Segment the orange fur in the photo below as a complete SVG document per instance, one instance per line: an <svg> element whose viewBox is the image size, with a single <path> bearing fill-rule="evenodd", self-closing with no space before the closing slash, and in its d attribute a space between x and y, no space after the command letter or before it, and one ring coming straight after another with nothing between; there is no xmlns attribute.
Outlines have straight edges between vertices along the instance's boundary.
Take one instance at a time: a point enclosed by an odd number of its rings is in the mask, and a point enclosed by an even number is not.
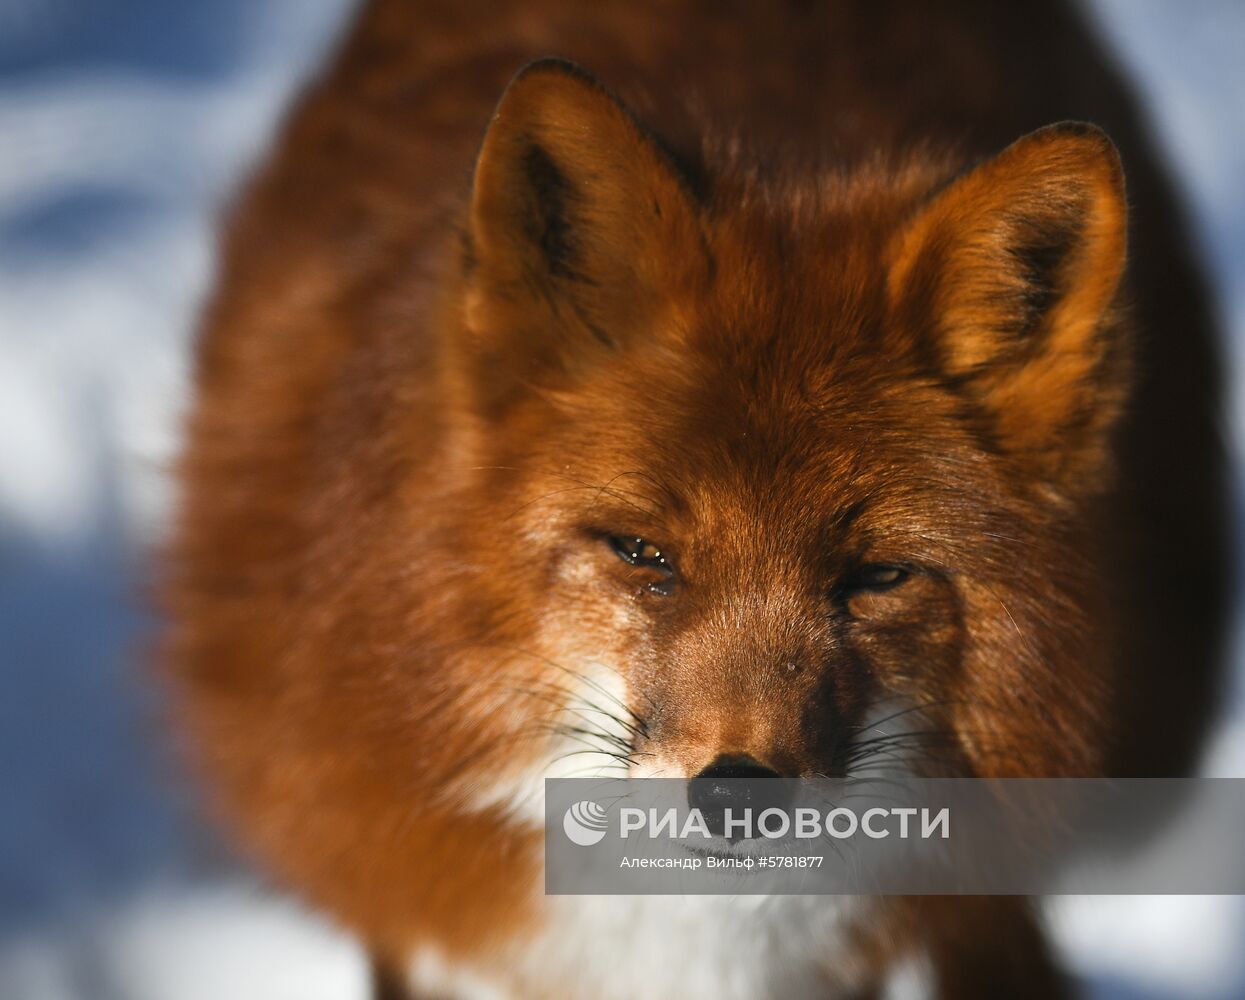
<svg viewBox="0 0 1245 1000"><path fill-rule="evenodd" d="M333 68L308 96L234 215L202 339L167 591L173 622L168 657L188 742L223 820L270 871L357 931L391 968L423 945L466 967L531 941L541 928L539 830L516 813L509 792L553 766L587 692L615 684L628 720L624 766L691 776L722 753L745 753L788 775L837 771L872 707L896 697L921 708L925 768L978 775L1168 774L1187 766L1211 700L1224 603L1222 480L1210 324L1160 172L1144 147L1126 97L1077 21L1057 5L1020 14L987 3L706 5L440 4L377 0L364 11ZM877 973L919 948L954 995L998 995L998 975L1014 976L1008 995L1048 995L1059 987L1023 903L967 900L888 904L852 931L860 963ZM606 543L618 534L655 543L674 569L627 565ZM622 97L565 62L523 63L553 49L594 68ZM877 566L904 570L896 586L862 585L862 571ZM1046 65L1081 67L1075 90ZM998 949L982 925L1008 928Z"/></svg>

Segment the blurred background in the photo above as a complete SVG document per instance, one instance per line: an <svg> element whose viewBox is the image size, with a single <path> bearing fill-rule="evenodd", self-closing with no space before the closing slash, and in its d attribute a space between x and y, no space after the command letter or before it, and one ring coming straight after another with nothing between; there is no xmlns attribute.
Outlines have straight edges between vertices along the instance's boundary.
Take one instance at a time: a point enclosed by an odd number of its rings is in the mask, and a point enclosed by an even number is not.
<svg viewBox="0 0 1245 1000"><path fill-rule="evenodd" d="M195 821L191 801L158 737L159 704L140 670L152 622L143 610L143 587L170 506L167 473L187 395L188 350L196 311L213 273L213 224L299 87L319 65L354 5L340 0L0 0L0 972L0 997L18 1000L86 1000L362 1000L367 980L363 957L340 931L254 881ZM1092 0L1090 12L1149 106L1156 136L1182 182L1204 257L1218 288L1230 362L1237 373L1245 342L1245 6L1241 0ZM1230 897L1115 897L1053 900L1050 917L1068 961L1099 999L1142 1000L1245 998L1245 900ZM1204 766L1210 775L1245 777L1245 671L1237 654L1234 684ZM1229 413L1239 477L1245 394L1239 392Z"/></svg>

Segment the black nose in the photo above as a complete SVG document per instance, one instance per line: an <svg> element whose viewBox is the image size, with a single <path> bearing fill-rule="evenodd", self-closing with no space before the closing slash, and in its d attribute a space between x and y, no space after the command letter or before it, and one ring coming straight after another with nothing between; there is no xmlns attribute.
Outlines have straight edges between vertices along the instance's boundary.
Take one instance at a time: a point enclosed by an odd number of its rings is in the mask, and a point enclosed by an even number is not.
<svg viewBox="0 0 1245 1000"><path fill-rule="evenodd" d="M751 820L752 832L755 837L758 817L768 808L786 809L792 802L793 783L785 780L774 781L782 776L776 771L747 756L721 756L688 782L688 803L691 808L700 810L711 832L720 837L725 831L726 810L730 808L732 820L732 839L743 839L744 828L735 824L744 817L746 809L752 811Z"/></svg>

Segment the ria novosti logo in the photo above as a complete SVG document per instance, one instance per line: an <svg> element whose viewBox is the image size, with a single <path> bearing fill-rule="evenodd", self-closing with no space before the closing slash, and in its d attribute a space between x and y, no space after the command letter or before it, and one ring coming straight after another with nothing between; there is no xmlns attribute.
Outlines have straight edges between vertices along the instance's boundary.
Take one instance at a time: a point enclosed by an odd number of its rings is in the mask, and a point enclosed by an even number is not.
<svg viewBox="0 0 1245 1000"><path fill-rule="evenodd" d="M946 806L939 809L894 806L869 808L859 811L840 805L826 810L802 807L789 810L778 808L724 810L722 814L706 814L696 807L689 810L627 807L620 809L617 835L622 841L633 837L687 841L696 839L825 840L846 840L861 836L871 840L896 839L948 839L950 835L950 810ZM578 846L593 846L604 840L609 828L607 811L593 800L579 800L566 809L563 816L563 829L569 839Z"/></svg>
<svg viewBox="0 0 1245 1000"><path fill-rule="evenodd" d="M607 817L605 809L596 802L589 800L580 800L566 810L563 820L563 829L569 839L578 846L591 846L597 844L605 837L607 828Z"/></svg>

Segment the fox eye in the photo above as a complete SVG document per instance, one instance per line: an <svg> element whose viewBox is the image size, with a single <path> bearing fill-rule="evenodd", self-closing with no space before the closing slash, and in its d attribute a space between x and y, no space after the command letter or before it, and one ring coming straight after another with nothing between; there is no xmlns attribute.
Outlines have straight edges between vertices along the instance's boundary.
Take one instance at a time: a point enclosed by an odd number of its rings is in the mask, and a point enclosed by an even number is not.
<svg viewBox="0 0 1245 1000"><path fill-rule="evenodd" d="M894 565L878 563L874 564L865 564L857 568L849 577L847 583L847 591L852 592L868 591L879 592L889 590L903 583L910 575L909 571Z"/></svg>
<svg viewBox="0 0 1245 1000"><path fill-rule="evenodd" d="M618 556L630 565L657 567L667 567L668 563L658 546L642 538L627 536L609 536L608 542Z"/></svg>
<svg viewBox="0 0 1245 1000"><path fill-rule="evenodd" d="M657 570L662 574L663 579L649 584L648 589L657 594L668 595L673 591L673 567L657 545L642 538L631 536L608 536L606 540L616 555L625 562L633 566Z"/></svg>

